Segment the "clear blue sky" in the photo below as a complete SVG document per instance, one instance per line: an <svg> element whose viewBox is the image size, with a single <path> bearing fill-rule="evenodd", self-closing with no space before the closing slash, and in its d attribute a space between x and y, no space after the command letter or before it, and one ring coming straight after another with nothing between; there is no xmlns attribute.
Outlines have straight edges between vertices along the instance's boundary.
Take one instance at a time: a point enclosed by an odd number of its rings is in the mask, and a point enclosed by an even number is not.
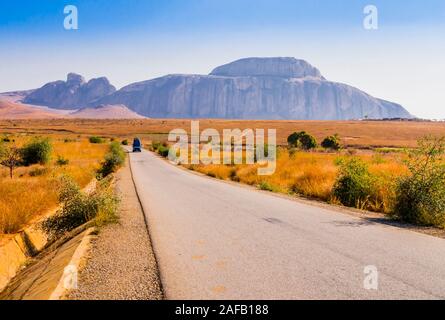
<svg viewBox="0 0 445 320"><path fill-rule="evenodd" d="M373 95L403 104L413 114L426 117L445 118L445 0L439 0L375 0L196 0L79 0L75 1L43 0L1 0L0 5L0 91L34 88L52 80L63 79L71 71L83 74L86 78L106 76L118 87L170 73L209 73L212 68L235 59L250 56L292 56L305 59L319 68L326 78L355 86ZM379 30L369 31L362 28L363 8L370 3L379 8ZM69 4L76 5L79 11L79 30L69 32L63 28L63 7Z"/></svg>

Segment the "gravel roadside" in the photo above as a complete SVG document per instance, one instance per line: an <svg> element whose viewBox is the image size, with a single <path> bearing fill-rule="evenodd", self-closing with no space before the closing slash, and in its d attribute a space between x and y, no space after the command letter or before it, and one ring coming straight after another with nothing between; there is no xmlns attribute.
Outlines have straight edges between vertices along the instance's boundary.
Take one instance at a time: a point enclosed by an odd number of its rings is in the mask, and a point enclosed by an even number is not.
<svg viewBox="0 0 445 320"><path fill-rule="evenodd" d="M67 299L73 300L158 300L163 299L162 291L157 264L145 223L143 213L132 180L129 164L127 158L127 165L117 173L117 191L121 200L119 219L119 223L110 225L102 228L98 237L94 242L85 266L80 272L78 278L78 289L69 293Z"/></svg>

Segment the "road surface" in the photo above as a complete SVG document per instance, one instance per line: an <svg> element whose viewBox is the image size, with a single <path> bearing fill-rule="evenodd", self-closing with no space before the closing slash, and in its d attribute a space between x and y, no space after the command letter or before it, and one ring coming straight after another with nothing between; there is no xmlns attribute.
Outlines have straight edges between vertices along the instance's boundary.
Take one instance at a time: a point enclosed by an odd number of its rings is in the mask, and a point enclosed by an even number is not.
<svg viewBox="0 0 445 320"><path fill-rule="evenodd" d="M129 154L136 186L148 221L155 253L157 257L165 294L168 299L445 299L445 240L386 225L373 223L337 211L310 205L243 187L197 175L174 166L151 153L145 151L141 153Z"/></svg>

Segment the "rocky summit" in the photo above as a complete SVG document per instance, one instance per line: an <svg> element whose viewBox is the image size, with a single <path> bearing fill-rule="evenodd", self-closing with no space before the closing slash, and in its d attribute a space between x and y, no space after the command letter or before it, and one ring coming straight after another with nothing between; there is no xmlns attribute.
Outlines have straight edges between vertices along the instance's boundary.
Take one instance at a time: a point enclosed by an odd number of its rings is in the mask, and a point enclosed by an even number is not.
<svg viewBox="0 0 445 320"><path fill-rule="evenodd" d="M113 93L117 90L115 87L111 85L107 78L103 77L91 80L87 82L85 80L82 76L71 72L67 77L67 81L57 81L46 84L41 88L35 90L24 98L23 102L29 104L46 106L59 109L75 109L86 106L91 102Z"/></svg>

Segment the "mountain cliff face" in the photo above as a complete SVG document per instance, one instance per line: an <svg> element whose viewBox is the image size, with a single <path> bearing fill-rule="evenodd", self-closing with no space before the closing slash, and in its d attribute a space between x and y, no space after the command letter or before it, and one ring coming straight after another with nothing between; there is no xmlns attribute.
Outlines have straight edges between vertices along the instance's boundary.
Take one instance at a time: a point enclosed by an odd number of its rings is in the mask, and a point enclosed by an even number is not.
<svg viewBox="0 0 445 320"><path fill-rule="evenodd" d="M215 118L238 119L334 120L357 119L367 117L371 119L388 118L411 118L412 116L400 105L375 98L355 88L342 84L328 81L321 75L320 71L305 61L292 58L249 58L236 61L217 68L208 75L172 75L129 85L110 95L93 102L92 105L105 104L123 104L139 114L153 118Z"/></svg>
<svg viewBox="0 0 445 320"><path fill-rule="evenodd" d="M24 98L23 102L29 104L46 106L61 109L76 109L85 106L91 102L115 92L116 88L109 83L108 79L103 77L91 80L87 83L84 78L78 74L70 73L67 77L67 81L58 81L49 83L31 93Z"/></svg>

